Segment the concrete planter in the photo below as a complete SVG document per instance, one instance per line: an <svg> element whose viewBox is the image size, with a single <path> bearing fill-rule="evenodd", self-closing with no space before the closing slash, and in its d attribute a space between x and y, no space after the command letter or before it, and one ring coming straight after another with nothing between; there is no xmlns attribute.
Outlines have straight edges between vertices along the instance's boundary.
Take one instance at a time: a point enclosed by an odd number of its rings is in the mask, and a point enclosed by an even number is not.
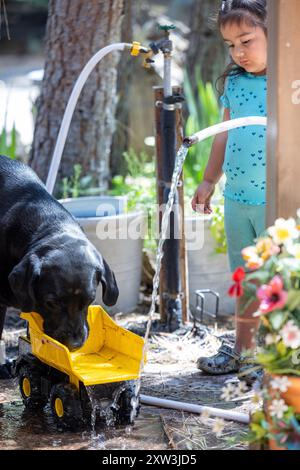
<svg viewBox="0 0 300 470"><path fill-rule="evenodd" d="M118 301L116 305L112 307L107 307L103 304L102 299L101 284L98 289L95 303L103 305L110 314L114 314L120 312L130 312L135 308L138 302L142 268L142 259L143 237L146 226L146 216L142 211L131 213L124 213L124 209L126 205L126 197L117 197L98 196L60 200L64 207L68 210L75 216L89 239L103 256L114 272L119 288L120 293Z"/></svg>
<svg viewBox="0 0 300 470"><path fill-rule="evenodd" d="M187 253L188 265L189 285L190 307L192 312L196 305L196 299L195 290L200 289L212 289L220 294L220 304L219 313L227 315L234 314L234 299L230 298L227 293L229 287L232 283L227 254L221 254L215 253L215 242L210 231L210 227L212 216L206 216L197 215L185 218L185 229L187 241ZM205 309L214 313L215 304L215 300L212 296L208 295L205 302Z"/></svg>

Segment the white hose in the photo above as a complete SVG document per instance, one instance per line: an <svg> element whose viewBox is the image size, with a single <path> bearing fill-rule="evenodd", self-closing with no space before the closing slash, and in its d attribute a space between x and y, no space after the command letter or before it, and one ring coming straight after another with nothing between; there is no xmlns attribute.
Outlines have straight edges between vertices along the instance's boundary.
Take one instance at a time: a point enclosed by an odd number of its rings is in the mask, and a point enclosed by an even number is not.
<svg viewBox="0 0 300 470"><path fill-rule="evenodd" d="M101 60L105 56L112 51L122 51L126 48L132 48L132 44L124 43L116 43L105 47L100 50L90 59L81 72L75 84L68 102L63 118L58 136L51 163L46 183L46 187L49 193L52 194L54 187L60 163L70 125L75 108L79 97L83 87L90 74L94 68Z"/></svg>
<svg viewBox="0 0 300 470"><path fill-rule="evenodd" d="M204 129L186 138L186 141L192 145L202 141L207 138L226 131L245 126L254 125L258 125L267 126L267 118L259 116L250 116L248 117L240 118L224 121L218 124Z"/></svg>
<svg viewBox="0 0 300 470"><path fill-rule="evenodd" d="M211 416L219 417L227 420L234 421L246 424L249 424L250 420L248 414L241 413L229 410L224 410L222 409L199 405L157 398L140 394L140 400L142 404L177 410L191 413L200 414L205 411Z"/></svg>

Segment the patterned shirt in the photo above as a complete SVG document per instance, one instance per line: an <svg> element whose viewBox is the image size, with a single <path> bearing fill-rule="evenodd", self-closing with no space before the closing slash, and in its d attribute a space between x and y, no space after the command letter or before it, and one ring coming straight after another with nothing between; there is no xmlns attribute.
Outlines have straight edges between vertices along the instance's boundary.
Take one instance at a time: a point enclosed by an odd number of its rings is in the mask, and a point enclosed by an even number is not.
<svg viewBox="0 0 300 470"><path fill-rule="evenodd" d="M250 125L228 131L228 137L223 167L223 171L226 176L226 183L224 193L224 197L241 203L255 205L262 205L266 204L266 127L257 125L257 126ZM232 119L250 116L266 116L267 76L265 75L258 76L244 71L241 75L227 77L224 92L220 99L225 108L230 108L230 118Z"/></svg>

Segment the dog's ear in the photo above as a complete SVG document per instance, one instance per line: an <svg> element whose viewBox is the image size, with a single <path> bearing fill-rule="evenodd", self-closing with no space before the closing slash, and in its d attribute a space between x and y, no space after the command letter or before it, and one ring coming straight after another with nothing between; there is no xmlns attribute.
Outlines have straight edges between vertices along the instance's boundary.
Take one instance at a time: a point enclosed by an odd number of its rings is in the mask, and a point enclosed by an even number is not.
<svg viewBox="0 0 300 470"><path fill-rule="evenodd" d="M115 305L119 296L119 292L114 273L110 268L103 257L102 262L100 267L97 271L97 279L98 283L101 282L102 286L102 298L104 303L108 306Z"/></svg>
<svg viewBox="0 0 300 470"><path fill-rule="evenodd" d="M36 254L31 254L25 256L18 265L15 266L11 272L8 277L9 284L17 302L19 308L25 312L29 312L35 309L35 301L34 284L41 272L41 262L39 258Z"/></svg>

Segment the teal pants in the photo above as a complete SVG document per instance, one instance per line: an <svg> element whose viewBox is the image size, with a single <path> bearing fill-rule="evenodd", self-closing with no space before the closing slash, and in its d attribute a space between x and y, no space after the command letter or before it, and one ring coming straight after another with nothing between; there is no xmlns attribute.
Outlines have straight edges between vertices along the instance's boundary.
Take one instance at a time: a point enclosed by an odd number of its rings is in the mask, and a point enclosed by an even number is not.
<svg viewBox="0 0 300 470"><path fill-rule="evenodd" d="M266 205L253 205L245 204L225 198L224 212L225 230L227 239L228 253L231 271L233 272L240 266L245 267L245 262L241 254L242 249L255 244L255 239L263 234L266 228Z"/></svg>

